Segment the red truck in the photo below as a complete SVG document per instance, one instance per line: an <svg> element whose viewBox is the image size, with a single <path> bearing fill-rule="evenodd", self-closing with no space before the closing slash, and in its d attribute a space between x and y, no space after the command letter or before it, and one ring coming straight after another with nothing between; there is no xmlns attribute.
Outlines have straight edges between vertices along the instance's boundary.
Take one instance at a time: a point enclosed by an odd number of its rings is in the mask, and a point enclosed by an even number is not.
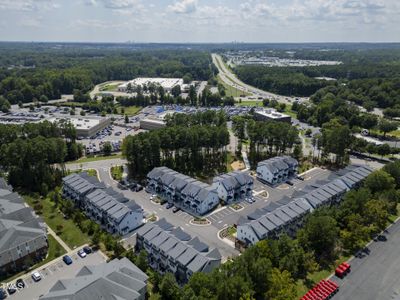
<svg viewBox="0 0 400 300"><path fill-rule="evenodd" d="M344 262L338 266L335 271L335 275L340 278L343 278L350 272L351 268L350 264L346 263L348 262Z"/></svg>

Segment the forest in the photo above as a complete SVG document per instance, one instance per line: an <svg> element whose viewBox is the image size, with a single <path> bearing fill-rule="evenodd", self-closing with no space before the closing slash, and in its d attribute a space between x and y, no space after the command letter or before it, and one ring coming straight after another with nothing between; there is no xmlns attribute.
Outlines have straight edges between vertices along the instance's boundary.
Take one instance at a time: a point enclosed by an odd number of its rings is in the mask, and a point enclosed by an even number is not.
<svg viewBox="0 0 400 300"><path fill-rule="evenodd" d="M182 50L163 50L135 51L131 49L122 49L114 48L96 49L77 47L73 47L56 49L51 47L43 47L38 49L33 46L19 48L0 44L0 93L10 104L24 103L42 99L59 99L62 94L72 94L77 90L86 93L99 83L111 80L129 80L138 76L161 77L177 77L189 80L208 80L216 70L211 63L211 59L208 53L198 51Z"/></svg>
<svg viewBox="0 0 400 300"><path fill-rule="evenodd" d="M8 173L8 182L15 188L33 192L38 192L43 195L46 195L48 191L61 184L61 180L64 175L64 171L62 167L58 168L55 164L63 164L65 161L78 159L82 154L82 145L75 142L76 138L76 133L74 128L70 123L58 124L54 124L46 121L37 124L13 125L4 125L0 124L0 170Z"/></svg>
<svg viewBox="0 0 400 300"><path fill-rule="evenodd" d="M148 172L155 167L162 166L166 166L183 173L193 176L202 176L209 177L214 174L226 171L226 166L227 154L226 147L229 143L229 134L226 124L226 118L225 114L221 112L208 111L203 113L197 113L193 115L174 114L167 121L168 126L165 128L136 135L125 137L123 144L123 154L128 161L128 167L130 176L136 179L141 180L145 179Z"/></svg>
<svg viewBox="0 0 400 300"><path fill-rule="evenodd" d="M311 96L316 93L317 97L323 97L326 93L334 91L336 96L342 100L351 102L364 107L369 110L375 107L384 108L399 108L400 102L400 66L398 62L400 55L400 49L385 49L363 50L357 49L355 50L340 50L320 51L298 50L290 57L300 59L337 60L343 62L339 65L327 66L293 67L267 67L254 65L250 66L238 66L234 70L242 81L262 89L283 95L298 96ZM317 79L314 77L328 77L336 79L336 81L329 81ZM286 52L278 52L280 57L289 57Z"/></svg>

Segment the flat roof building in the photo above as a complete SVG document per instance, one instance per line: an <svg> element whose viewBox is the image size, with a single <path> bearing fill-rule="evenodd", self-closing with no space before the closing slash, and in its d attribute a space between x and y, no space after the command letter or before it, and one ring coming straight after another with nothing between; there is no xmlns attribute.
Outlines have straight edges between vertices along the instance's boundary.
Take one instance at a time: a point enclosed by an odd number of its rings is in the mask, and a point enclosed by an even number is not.
<svg viewBox="0 0 400 300"><path fill-rule="evenodd" d="M178 85L181 86L183 85L183 79L179 78L153 78L139 77L132 80L122 84L118 86L118 91L123 92L127 92L129 88L129 86L133 89L139 86L143 87L145 85L147 86L152 84L157 86L161 86L166 92L170 92L174 87Z"/></svg>
<svg viewBox="0 0 400 300"><path fill-rule="evenodd" d="M77 136L82 137L89 137L95 135L95 134L111 124L111 118L99 117L67 116L69 117L63 116L56 116L58 117L53 117L46 119L50 122L54 123L67 122L69 121L74 126L76 130Z"/></svg>
<svg viewBox="0 0 400 300"><path fill-rule="evenodd" d="M255 120L262 121L275 121L291 123L291 118L290 116L276 111L277 110L271 109L264 109L262 110L258 110L254 112L254 116Z"/></svg>
<svg viewBox="0 0 400 300"><path fill-rule="evenodd" d="M160 119L149 118L145 118L145 119L140 120L140 128L146 130L153 130L160 129L166 127L166 123L164 120Z"/></svg>

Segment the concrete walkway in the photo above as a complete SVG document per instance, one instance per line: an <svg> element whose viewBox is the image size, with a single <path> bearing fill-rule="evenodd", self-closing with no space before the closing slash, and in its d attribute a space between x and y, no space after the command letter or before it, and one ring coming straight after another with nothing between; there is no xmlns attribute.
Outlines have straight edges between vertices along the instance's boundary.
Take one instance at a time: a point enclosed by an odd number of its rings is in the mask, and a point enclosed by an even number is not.
<svg viewBox="0 0 400 300"><path fill-rule="evenodd" d="M73 250L55 233L48 225L47 227L48 233L53 236L56 240L67 252L71 252Z"/></svg>
<svg viewBox="0 0 400 300"><path fill-rule="evenodd" d="M244 163L245 163L246 169L242 170L245 171L250 170L250 164L247 156L247 152L246 151L242 151L242 155Z"/></svg>

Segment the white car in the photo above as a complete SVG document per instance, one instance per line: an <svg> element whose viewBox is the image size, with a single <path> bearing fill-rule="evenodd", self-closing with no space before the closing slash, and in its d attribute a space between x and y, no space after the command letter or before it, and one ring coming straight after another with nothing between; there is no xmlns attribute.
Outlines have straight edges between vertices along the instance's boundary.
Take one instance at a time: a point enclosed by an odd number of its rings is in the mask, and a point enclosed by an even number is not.
<svg viewBox="0 0 400 300"><path fill-rule="evenodd" d="M31 276L34 281L37 282L41 280L41 276L39 272L36 271L32 273Z"/></svg>
<svg viewBox="0 0 400 300"><path fill-rule="evenodd" d="M82 258L85 258L87 256L86 252L82 249L78 251L78 255Z"/></svg>

